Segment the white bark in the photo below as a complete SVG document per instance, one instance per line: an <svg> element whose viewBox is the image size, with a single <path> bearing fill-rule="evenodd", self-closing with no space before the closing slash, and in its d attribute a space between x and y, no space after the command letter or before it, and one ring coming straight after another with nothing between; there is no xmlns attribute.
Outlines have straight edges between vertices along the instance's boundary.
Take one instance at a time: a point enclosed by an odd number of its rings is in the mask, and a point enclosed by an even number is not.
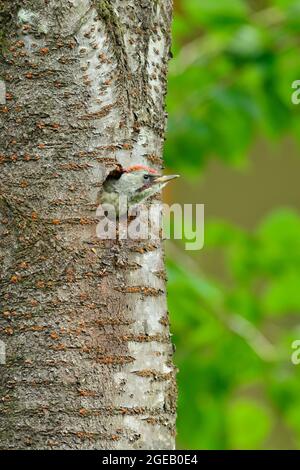
<svg viewBox="0 0 300 470"><path fill-rule="evenodd" d="M118 163L124 166L140 163L161 167L165 123L164 100L170 39L171 0L104 0L95 2L90 0L36 0L24 2L4 1L5 24L0 22L6 37L0 69L0 76L6 87L6 103L2 105L1 121L0 190L0 259L3 269L1 274L0 337L7 344L7 365L1 367L0 392L2 413L0 419L0 448L121 449L170 449L174 447L174 433L176 391L167 313L162 247L160 243L141 242L120 244L100 241L96 238L96 198L105 176Z"/></svg>

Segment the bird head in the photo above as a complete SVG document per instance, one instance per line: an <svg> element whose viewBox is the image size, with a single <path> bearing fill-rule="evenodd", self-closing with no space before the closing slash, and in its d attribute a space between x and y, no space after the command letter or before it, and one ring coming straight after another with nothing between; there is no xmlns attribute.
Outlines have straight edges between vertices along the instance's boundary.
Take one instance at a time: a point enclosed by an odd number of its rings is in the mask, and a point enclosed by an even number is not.
<svg viewBox="0 0 300 470"><path fill-rule="evenodd" d="M158 192L170 181L178 177L180 175L161 175L155 170L146 166L141 165L138 165L123 169L119 173L119 175L114 175L107 181L106 190L116 192L122 195L126 195L129 199L132 198L140 201Z"/></svg>
<svg viewBox="0 0 300 470"><path fill-rule="evenodd" d="M141 165L137 165L125 169L118 183L118 187L121 192L126 194L131 193L142 193L151 189L156 193L162 189L167 183L173 179L178 177L178 175L172 175L164 176L160 175L157 171L151 168Z"/></svg>

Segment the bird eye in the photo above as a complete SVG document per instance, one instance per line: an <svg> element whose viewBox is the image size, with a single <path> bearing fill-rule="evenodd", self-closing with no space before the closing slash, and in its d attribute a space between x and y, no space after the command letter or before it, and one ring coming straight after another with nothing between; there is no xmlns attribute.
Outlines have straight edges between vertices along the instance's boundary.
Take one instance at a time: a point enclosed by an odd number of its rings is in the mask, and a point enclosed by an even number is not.
<svg viewBox="0 0 300 470"><path fill-rule="evenodd" d="M149 175L145 174L144 176L144 180L148 180L149 179Z"/></svg>

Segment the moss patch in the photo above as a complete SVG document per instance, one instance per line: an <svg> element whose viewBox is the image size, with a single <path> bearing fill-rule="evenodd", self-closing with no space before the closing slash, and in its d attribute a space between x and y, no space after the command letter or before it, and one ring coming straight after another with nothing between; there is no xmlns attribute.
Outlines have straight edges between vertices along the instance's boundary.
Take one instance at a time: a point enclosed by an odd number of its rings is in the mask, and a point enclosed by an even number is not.
<svg viewBox="0 0 300 470"><path fill-rule="evenodd" d="M99 18L103 19L108 26L111 26L110 31L114 38L115 43L120 46L124 46L123 36L122 31L122 26L118 19L113 7L109 0L98 0L96 3L96 7L99 17Z"/></svg>
<svg viewBox="0 0 300 470"><path fill-rule="evenodd" d="M16 22L17 12L22 3L21 1L7 2L0 4L0 51L4 51L7 43L7 37Z"/></svg>

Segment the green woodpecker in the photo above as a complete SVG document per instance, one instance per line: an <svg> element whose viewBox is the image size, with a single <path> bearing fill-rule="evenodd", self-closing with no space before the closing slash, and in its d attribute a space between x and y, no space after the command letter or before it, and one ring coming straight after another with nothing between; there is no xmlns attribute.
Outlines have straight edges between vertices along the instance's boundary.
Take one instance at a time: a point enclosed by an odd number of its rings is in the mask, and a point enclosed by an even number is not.
<svg viewBox="0 0 300 470"><path fill-rule="evenodd" d="M161 175L155 170L146 166L140 165L136 165L128 168L116 170L109 174L103 185L102 191L99 194L98 202L106 211L108 207L113 207L116 215L121 217L131 207L143 202L150 197L162 190L170 180L180 177L177 175ZM124 199L127 203L124 205ZM123 202L120 204L121 198Z"/></svg>

